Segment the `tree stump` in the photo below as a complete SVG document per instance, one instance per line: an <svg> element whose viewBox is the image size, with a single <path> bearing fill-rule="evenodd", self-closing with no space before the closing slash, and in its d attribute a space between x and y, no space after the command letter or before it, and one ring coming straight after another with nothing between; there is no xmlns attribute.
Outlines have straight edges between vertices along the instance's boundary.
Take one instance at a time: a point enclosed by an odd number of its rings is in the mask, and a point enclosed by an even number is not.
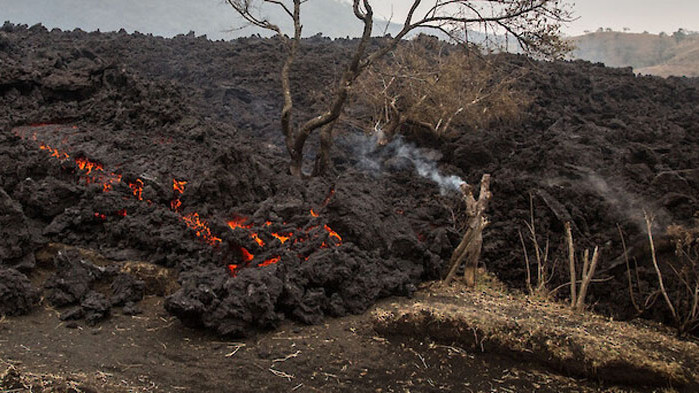
<svg viewBox="0 0 699 393"><path fill-rule="evenodd" d="M473 186L464 183L461 187L468 217L468 224L463 238L451 256L449 264L450 266L448 273L444 281L444 285L448 285L453 279L460 265L465 262L464 280L467 286L472 287L476 285L476 271L481 252L483 240L482 235L484 229L488 223L485 213L488 203L492 196L490 189L490 174L484 174L481 180L479 195L477 201L473 194Z"/></svg>

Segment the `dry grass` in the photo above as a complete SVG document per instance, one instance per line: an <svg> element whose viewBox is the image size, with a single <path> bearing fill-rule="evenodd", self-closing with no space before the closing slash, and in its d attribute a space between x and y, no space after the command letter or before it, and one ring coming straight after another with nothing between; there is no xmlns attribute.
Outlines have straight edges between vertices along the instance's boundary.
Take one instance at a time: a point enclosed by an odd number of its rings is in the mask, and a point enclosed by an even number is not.
<svg viewBox="0 0 699 393"><path fill-rule="evenodd" d="M394 305L375 310L372 317L376 329L383 334L410 335L418 337L430 336L437 341L469 346L477 351L499 352L544 364L570 375L596 378L614 383L662 386L681 386L697 384L699 361L699 346L691 342L679 340L666 331L623 322L614 321L589 313L580 313L560 304L532 299L483 286L474 291L469 291L464 287L439 288L435 286L423 293L411 304Z"/></svg>
<svg viewBox="0 0 699 393"><path fill-rule="evenodd" d="M105 393L120 393L124 392L139 393L148 393L154 391L156 386L145 387L132 385L123 380L116 381L111 374L103 373L97 373L93 375L88 375L84 373L72 373L68 375L61 375L50 373L38 373L25 371L18 366L0 359L0 393L92 393L96 392Z"/></svg>

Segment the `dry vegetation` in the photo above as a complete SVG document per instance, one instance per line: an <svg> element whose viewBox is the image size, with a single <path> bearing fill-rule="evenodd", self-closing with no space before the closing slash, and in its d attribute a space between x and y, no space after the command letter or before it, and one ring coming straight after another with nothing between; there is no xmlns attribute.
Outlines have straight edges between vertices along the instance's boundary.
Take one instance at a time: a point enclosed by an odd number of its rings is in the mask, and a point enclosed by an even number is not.
<svg viewBox="0 0 699 393"><path fill-rule="evenodd" d="M420 131L430 132L440 137L465 129L474 129L487 126L494 121L508 121L516 118L527 103L527 97L513 87L516 75L506 74L474 50L451 46L433 37L419 36L414 40L404 43L366 71L358 81L356 99L358 103L373 109L373 116L365 121L362 127L376 131L383 143L407 127Z"/></svg>
<svg viewBox="0 0 699 393"><path fill-rule="evenodd" d="M675 247L674 256L664 261L664 266L672 272L671 281L677 284L670 288L666 287L663 275L655 248L652 230L653 218L646 215L646 227L650 244L652 263L658 279L658 290L652 294L651 299L661 295L667 308L672 316L679 335L683 336L699 328L699 226L688 228L677 225L673 225L667 228L667 234ZM649 307L655 302L647 299L643 305Z"/></svg>
<svg viewBox="0 0 699 393"><path fill-rule="evenodd" d="M136 386L131 385L124 381L115 381L112 375L105 373L90 375L80 372L74 372L69 375L62 374L29 372L9 363L0 360L0 393L11 393L37 392L46 393L117 393L121 392L144 393L154 391L150 387Z"/></svg>
<svg viewBox="0 0 699 393"><path fill-rule="evenodd" d="M680 340L660 327L651 327L615 321L586 312L582 313L559 304L511 294L491 285L468 291L463 287L449 287L434 286L410 304L397 304L377 309L373 315L375 328L384 335L428 336L440 342L468 347L480 352L497 352L546 365L571 375L595 378L614 383L631 383L635 385L678 386L697 384L699 360L699 346L694 343Z"/></svg>

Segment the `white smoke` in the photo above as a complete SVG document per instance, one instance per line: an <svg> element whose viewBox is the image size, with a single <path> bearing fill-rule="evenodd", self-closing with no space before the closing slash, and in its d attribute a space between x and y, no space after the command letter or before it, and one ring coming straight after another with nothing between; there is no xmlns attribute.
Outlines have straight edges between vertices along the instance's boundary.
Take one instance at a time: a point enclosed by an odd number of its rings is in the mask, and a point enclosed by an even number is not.
<svg viewBox="0 0 699 393"><path fill-rule="evenodd" d="M409 159L413 163L418 174L437 183L440 188L440 193L445 194L450 191L460 191L460 185L467 183L456 175L452 175L448 176L441 174L437 167L436 161L427 159L424 154L413 145L403 143L399 140L394 140L400 143L397 150L397 156Z"/></svg>
<svg viewBox="0 0 699 393"><path fill-rule="evenodd" d="M412 144L404 141L401 136L397 136L383 146L379 141L383 140L380 130L377 132L370 136L360 135L353 135L349 137L348 146L352 151L355 158L359 160L358 166L377 175L381 174L385 167L385 163L392 161L391 166L404 166L403 162L410 161L419 175L436 183L440 189L440 193L444 195L450 192L460 192L460 185L467 183L457 175L443 175L438 168L437 163L442 154L432 149L419 148ZM396 160L398 158L404 160Z"/></svg>

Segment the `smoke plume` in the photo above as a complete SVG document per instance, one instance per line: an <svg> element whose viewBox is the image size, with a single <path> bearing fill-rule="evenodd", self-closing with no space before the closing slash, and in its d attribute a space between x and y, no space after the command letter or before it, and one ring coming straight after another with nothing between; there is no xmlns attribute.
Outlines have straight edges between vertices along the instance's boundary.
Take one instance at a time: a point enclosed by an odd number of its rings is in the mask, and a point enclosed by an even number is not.
<svg viewBox="0 0 699 393"><path fill-rule="evenodd" d="M419 148L413 144L405 141L401 136L397 136L384 146L379 143L380 135L353 135L348 137L348 145L358 162L359 167L378 176L389 167L403 169L413 166L417 174L436 183L442 195L452 192L460 192L460 186L466 182L461 177L454 175L446 175L440 172L437 163L441 157L441 153L433 149Z"/></svg>

